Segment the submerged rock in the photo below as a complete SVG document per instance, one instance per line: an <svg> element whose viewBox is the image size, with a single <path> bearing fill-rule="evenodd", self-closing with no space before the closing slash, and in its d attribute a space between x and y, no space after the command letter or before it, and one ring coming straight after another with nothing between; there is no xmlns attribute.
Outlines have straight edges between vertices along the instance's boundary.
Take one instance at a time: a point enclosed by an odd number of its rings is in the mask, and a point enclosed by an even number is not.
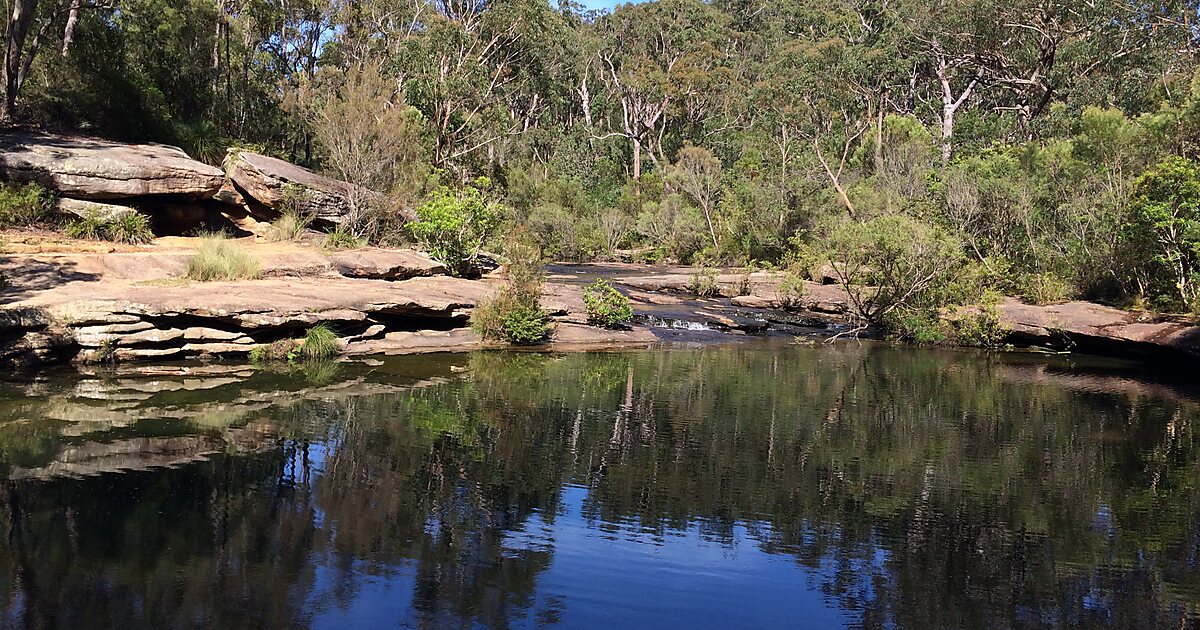
<svg viewBox="0 0 1200 630"><path fill-rule="evenodd" d="M0 177L13 181L36 182L72 199L103 200L163 195L200 199L213 196L222 186L225 177L221 170L192 159L180 148L158 144L127 144L87 137L57 135L28 131L14 131L0 134Z"/></svg>

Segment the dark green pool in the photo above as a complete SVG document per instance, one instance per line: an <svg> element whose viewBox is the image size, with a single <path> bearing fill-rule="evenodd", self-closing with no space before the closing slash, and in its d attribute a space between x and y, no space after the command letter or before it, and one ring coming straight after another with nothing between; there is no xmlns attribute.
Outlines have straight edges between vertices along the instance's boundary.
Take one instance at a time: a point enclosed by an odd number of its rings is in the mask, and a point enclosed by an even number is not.
<svg viewBox="0 0 1200 630"><path fill-rule="evenodd" d="M832 346L753 343L626 353L437 355L265 371L230 366L69 374L0 387L0 626L43 628L234 627L903 627L1178 627L1191 625L1200 608L1200 406L1192 393L1139 375L1136 369L1071 359L927 350L852 343Z"/></svg>

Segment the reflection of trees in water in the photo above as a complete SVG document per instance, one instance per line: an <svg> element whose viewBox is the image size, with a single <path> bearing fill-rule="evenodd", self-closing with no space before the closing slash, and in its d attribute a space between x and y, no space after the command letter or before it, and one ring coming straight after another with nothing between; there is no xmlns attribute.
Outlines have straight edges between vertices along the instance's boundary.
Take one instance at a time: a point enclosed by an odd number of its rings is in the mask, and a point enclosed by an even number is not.
<svg viewBox="0 0 1200 630"><path fill-rule="evenodd" d="M170 626L185 621L218 627L284 626L297 621L288 595L312 583L312 569L306 561L307 549L313 541L311 522L302 506L289 503L287 489L275 483L279 472L279 453L264 457L220 458L175 470L100 476L82 482L70 480L8 484L4 493L4 535L9 544L0 551L2 609L23 612L23 624L31 627Z"/></svg>
<svg viewBox="0 0 1200 630"><path fill-rule="evenodd" d="M811 570L824 594L859 612L866 625L894 623L902 626L1163 625L1197 609L1200 544L1194 403L1124 392L1106 395L998 358L851 346L766 352L744 348L556 357L528 354L483 354L472 357L470 378L406 392L302 401L273 411L286 446L258 456L225 456L172 470L6 485L0 525L9 544L0 554L0 606L23 610L34 626L72 625L87 618L168 626L171 620L203 619L222 626L303 624L306 600L346 606L367 587L367 576L412 575L414 617L432 626L468 621L501 627L513 619L554 619L555 610L534 610L538 576L551 564L554 543L512 544L536 514L550 523L559 516L563 483L586 486L582 515L591 526L655 541L683 529L731 546L744 534L769 553L789 555ZM332 577L318 579L317 562Z"/></svg>

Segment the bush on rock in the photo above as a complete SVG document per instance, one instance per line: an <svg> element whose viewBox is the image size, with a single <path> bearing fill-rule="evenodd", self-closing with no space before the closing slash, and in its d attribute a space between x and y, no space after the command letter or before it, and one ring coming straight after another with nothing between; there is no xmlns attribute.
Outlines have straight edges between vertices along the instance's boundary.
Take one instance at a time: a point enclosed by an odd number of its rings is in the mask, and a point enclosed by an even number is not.
<svg viewBox="0 0 1200 630"><path fill-rule="evenodd" d="M633 313L630 299L615 289L607 280L600 279L584 288L583 298L589 323L606 328L619 328L627 326L632 319Z"/></svg>

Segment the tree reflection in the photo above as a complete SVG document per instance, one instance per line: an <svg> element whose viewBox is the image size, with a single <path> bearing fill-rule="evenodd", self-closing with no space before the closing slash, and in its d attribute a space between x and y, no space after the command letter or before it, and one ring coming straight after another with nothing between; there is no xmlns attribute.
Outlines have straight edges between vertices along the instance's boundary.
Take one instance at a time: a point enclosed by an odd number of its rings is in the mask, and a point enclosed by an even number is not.
<svg viewBox="0 0 1200 630"><path fill-rule="evenodd" d="M826 596L870 626L936 627L1066 625L1129 627L1178 626L1200 610L1200 499L1197 495L1196 402L1149 384L988 355L849 345L832 348L727 348L570 356L474 354L465 378L428 380L396 390L394 367L342 370L337 384L282 380L241 383L224 404L247 412L222 426L190 424L192 433L227 446L200 462L78 479L35 474L77 442L41 418L0 424L0 465L10 476L2 491L0 601L9 622L37 627L74 626L103 619L107 625L296 626L329 609L347 610L384 581L408 584L409 600L391 604L400 620L427 626L554 622L564 602L538 597L539 581L554 559L555 543L531 532L563 517L565 486L585 489L579 517L588 528L654 542L687 530L730 549L747 539L766 553L793 557ZM195 409L176 392L171 405L155 394L134 410ZM153 432L151 417L120 431ZM84 435L83 439L110 444L121 435Z"/></svg>

